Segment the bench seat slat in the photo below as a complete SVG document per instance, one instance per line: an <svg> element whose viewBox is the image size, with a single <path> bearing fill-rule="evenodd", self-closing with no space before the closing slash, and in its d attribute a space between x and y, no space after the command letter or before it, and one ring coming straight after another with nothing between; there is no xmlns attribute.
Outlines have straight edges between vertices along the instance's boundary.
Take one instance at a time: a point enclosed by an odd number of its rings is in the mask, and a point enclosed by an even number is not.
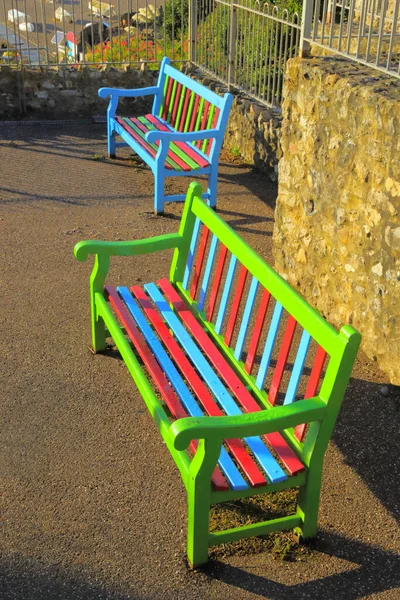
<svg viewBox="0 0 400 600"><path fill-rule="evenodd" d="M212 321L213 316L216 302L218 295L219 290L227 254L227 248L222 244L218 260L216 270L211 290L210 297L207 310L206 317L208 321Z"/></svg>
<svg viewBox="0 0 400 600"><path fill-rule="evenodd" d="M106 295L124 327L139 355L156 383L159 390L172 415L176 418L183 418L188 416L187 412L184 410L172 388L136 326L130 314L115 290L112 286L105 286ZM217 467L212 476L212 480L214 487L218 490L223 491L229 488L224 478ZM195 453L197 447L197 443L191 443L190 448Z"/></svg>
<svg viewBox="0 0 400 600"><path fill-rule="evenodd" d="M243 408L247 412L256 412L261 410L259 405L249 392L217 348L213 343L189 309L167 279L163 278L157 282L167 298L171 303L198 343L234 394ZM276 448L273 443L275 438L270 438L267 434L266 438L283 462L291 475L295 474L304 470L304 466L290 446L284 441L286 447L285 456L280 455L281 445Z"/></svg>
<svg viewBox="0 0 400 600"><path fill-rule="evenodd" d="M310 376L305 393L304 397L305 399L314 397L316 394L321 375L327 355L327 353L318 345ZM302 441L305 433L306 428L306 424L302 424L295 427L295 434L299 441Z"/></svg>
<svg viewBox="0 0 400 600"><path fill-rule="evenodd" d="M145 288L156 305L158 309L191 359L224 410L227 415L238 415L243 413L237 405L209 363L202 354L197 345L172 310L162 294L154 283L145 284ZM272 483L276 483L286 480L287 476L260 438L255 436L245 438L245 441L264 470Z"/></svg>
<svg viewBox="0 0 400 600"><path fill-rule="evenodd" d="M203 382L178 344L156 309L144 291L140 286L131 286L131 291L139 302L147 317L157 332L160 338L178 366L182 374L189 383L209 416L223 416L224 413L220 410ZM253 487L261 486L266 484L266 480L251 457L246 450L242 443L237 439L225 440L227 446L242 468Z"/></svg>
<svg viewBox="0 0 400 600"><path fill-rule="evenodd" d="M249 345L245 366L246 372L250 374L252 370L260 339L266 315L268 308L271 295L268 290L264 289L262 295L252 335L250 340Z"/></svg>
<svg viewBox="0 0 400 600"><path fill-rule="evenodd" d="M146 341L179 397L185 408L191 416L196 417L203 416L203 413L171 360L148 323L141 310L135 302L127 287L119 286L117 291L121 297L135 321ZM222 447L218 464L227 478L233 490L240 490L247 489L248 486L224 447Z"/></svg>

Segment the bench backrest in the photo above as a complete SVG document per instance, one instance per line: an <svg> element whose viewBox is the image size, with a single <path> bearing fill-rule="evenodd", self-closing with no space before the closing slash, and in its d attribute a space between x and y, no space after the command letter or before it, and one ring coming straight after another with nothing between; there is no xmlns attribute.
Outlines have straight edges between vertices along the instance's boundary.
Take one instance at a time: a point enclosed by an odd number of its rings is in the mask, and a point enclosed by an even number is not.
<svg viewBox="0 0 400 600"><path fill-rule="evenodd" d="M211 156L216 147L219 151L227 124L232 100L231 94L227 93L222 97L171 66L168 58L164 58L161 64L158 82L160 92L155 97L153 107L153 115L161 118L179 132L191 132L209 129L217 129L221 132L220 139L214 140L208 139L196 142L196 147L204 153L207 157Z"/></svg>
<svg viewBox="0 0 400 600"><path fill-rule="evenodd" d="M227 358L239 360L238 373L258 400L267 407L280 404L286 404L305 398L319 396L327 405L326 418L322 425L314 424L308 428L301 426L285 432L288 438L303 451L305 442L311 451L318 439L327 446L346 388L361 338L360 334L347 324L338 332L265 262L210 208L200 199L201 187L191 183L181 225L184 244L175 254L171 269L171 279L202 320L205 327L221 348Z"/></svg>

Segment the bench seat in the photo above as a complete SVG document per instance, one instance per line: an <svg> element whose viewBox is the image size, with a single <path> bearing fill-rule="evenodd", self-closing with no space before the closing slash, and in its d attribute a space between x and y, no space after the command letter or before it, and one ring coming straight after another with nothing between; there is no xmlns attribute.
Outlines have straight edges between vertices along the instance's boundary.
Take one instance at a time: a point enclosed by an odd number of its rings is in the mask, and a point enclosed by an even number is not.
<svg viewBox="0 0 400 600"><path fill-rule="evenodd" d="M208 416L236 415L245 412L256 412L263 409L243 384L226 360L166 278L154 283L149 283L144 286L120 287L105 286L106 296L160 392L172 420L188 416ZM303 471L305 467L278 431L261 437L254 436L241 440L225 440L219 459L219 468L213 473L212 484L216 490L242 490L281 482ZM218 365L219 374L213 370L212 365Z"/></svg>
<svg viewBox="0 0 400 600"><path fill-rule="evenodd" d="M146 150L150 157L155 158L159 147L159 142L149 143L145 137L147 132L156 130L166 132L173 131L166 122L161 119L150 114L137 118L121 117L116 116L116 121L120 125L139 143L142 148ZM193 146L185 142L170 143L165 165L168 170L182 171L186 172L197 171L200 169L206 169L210 166L210 162L198 151Z"/></svg>

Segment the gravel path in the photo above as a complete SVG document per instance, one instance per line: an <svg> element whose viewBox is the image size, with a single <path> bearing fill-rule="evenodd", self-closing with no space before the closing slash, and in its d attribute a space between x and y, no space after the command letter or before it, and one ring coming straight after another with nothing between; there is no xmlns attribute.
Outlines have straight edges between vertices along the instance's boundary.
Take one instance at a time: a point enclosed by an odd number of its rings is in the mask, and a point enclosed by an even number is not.
<svg viewBox="0 0 400 600"><path fill-rule="evenodd" d="M123 363L112 356L93 356L88 349L90 336L88 290L89 262L80 265L73 257L73 245L82 238L127 239L176 231L182 205L168 205L166 218L152 216L152 174L127 159L112 162L97 159L105 154L104 125L72 124L0 127L0 215L2 264L1 357L2 420L1 459L3 529L1 539L0 596L2 600L209 599L377 598L400 599L398 483L400 475L398 458L399 398L391 387L386 397L379 392L386 378L361 354L325 461L319 534L305 560L288 563L274 559L270 553L230 557L212 562L204 571L188 572L185 562L185 493L177 471ZM223 163L219 191L219 212L254 248L270 261L275 188L267 178L246 168ZM152 279L164 273L170 257L113 260L110 280L119 284Z"/></svg>

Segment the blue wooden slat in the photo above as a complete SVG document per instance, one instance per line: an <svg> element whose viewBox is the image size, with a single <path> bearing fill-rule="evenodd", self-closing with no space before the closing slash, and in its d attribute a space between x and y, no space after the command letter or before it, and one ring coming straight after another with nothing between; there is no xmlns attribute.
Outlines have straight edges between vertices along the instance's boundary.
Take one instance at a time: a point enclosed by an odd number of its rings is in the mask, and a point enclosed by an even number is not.
<svg viewBox="0 0 400 600"><path fill-rule="evenodd" d="M303 330L302 336L300 342L294 364L293 369L289 383L284 400L284 404L288 404L294 401L300 380L306 358L311 339L310 335L307 331Z"/></svg>
<svg viewBox="0 0 400 600"><path fill-rule="evenodd" d="M200 224L200 220L197 216L194 227L191 241L183 280L183 286L187 291L191 271L194 259L195 252L199 233Z"/></svg>
<svg viewBox="0 0 400 600"><path fill-rule="evenodd" d="M264 385L266 375L269 365L275 342L283 310L282 305L278 302L276 302L270 325L261 361L256 380L256 384L259 389L262 389Z"/></svg>
<svg viewBox="0 0 400 600"><path fill-rule="evenodd" d="M216 322L215 329L216 333L220 333L225 315L228 301L234 277L237 262L237 258L232 254L228 270L224 288L219 309Z"/></svg>
<svg viewBox="0 0 400 600"><path fill-rule="evenodd" d="M215 257L218 239L214 234L210 246L209 253L203 278L199 298L198 305L198 309L202 311L204 304L209 284L212 269Z"/></svg>
<svg viewBox="0 0 400 600"><path fill-rule="evenodd" d="M237 341L235 348L234 355L236 359L240 360L246 335L257 292L258 287L258 283L257 278L253 277L250 287L244 311L240 328Z"/></svg>
<svg viewBox="0 0 400 600"><path fill-rule="evenodd" d="M203 355L199 348L175 314L162 294L154 283L149 283L144 286L146 290L156 305L158 309L180 343L196 367L224 410L229 416L242 414L242 412L208 362ZM274 483L287 479L287 476L263 442L259 437L254 436L245 438L245 441L273 484Z"/></svg>
<svg viewBox="0 0 400 600"><path fill-rule="evenodd" d="M117 291L125 303L160 365L177 393L186 409L191 416L199 417L204 415L182 378L175 366L164 349L155 333L148 323L142 311L136 303L127 287L119 286ZM222 446L220 457L218 461L220 467L234 490L240 490L247 489L247 484L229 455L226 450Z"/></svg>

